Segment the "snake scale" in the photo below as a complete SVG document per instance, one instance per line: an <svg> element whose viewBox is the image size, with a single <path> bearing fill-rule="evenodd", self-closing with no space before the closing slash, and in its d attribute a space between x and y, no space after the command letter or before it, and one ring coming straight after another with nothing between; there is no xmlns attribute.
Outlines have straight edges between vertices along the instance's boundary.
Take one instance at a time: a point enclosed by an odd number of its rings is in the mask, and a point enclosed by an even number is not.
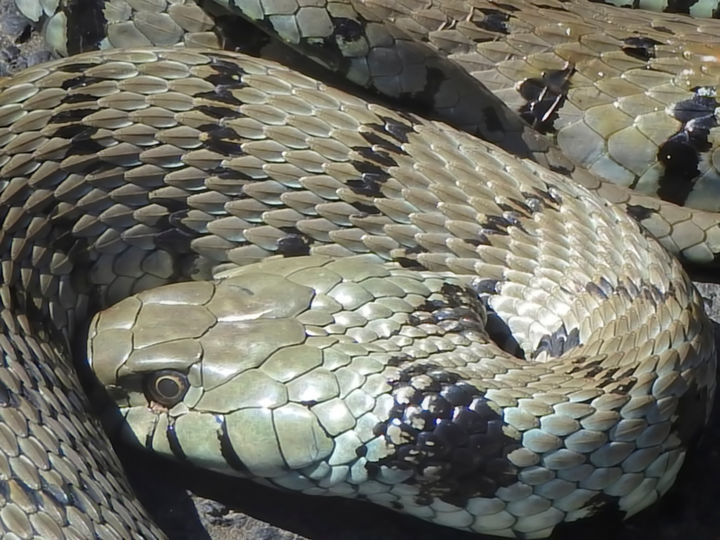
<svg viewBox="0 0 720 540"><path fill-rule="evenodd" d="M499 536L548 537L559 522L579 520L610 509L627 516L642 510L669 489L709 414L715 387L715 347L702 300L681 267L636 221L688 263L715 263L718 229L715 178L713 23L590 4L452 2L310 2L278 1L209 3L136 1L61 5L24 0L17 5L36 20L46 8L48 41L63 53L97 45L134 45L139 48L85 53L37 66L0 82L0 290L3 362L0 366L0 526L8 538L155 538L163 535L139 506L84 394L71 360L90 320L88 361L117 409L104 415L121 422L124 437L159 453L284 489L361 498L450 527ZM233 13L239 13L364 88L358 97L266 59L206 48L228 40ZM408 112L396 100L417 99L419 110L464 130ZM602 139L600 149L578 141L583 129ZM647 34L618 36L640 21L648 26ZM560 22L538 23L537 10L551 11ZM628 151L641 134L654 150ZM488 71L487 91L473 76ZM264 53L277 45L260 40L255 46Z"/></svg>

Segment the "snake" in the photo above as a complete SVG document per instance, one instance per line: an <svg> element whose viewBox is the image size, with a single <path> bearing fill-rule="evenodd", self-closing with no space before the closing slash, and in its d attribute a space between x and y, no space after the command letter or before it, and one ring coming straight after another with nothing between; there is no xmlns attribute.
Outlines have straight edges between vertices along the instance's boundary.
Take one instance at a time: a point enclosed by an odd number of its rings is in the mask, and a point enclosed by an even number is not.
<svg viewBox="0 0 720 540"><path fill-rule="evenodd" d="M578 521L609 509L631 517L667 492L709 416L715 389L716 349L702 299L678 261L710 265L716 260L717 210L714 206L713 22L587 3L513 2L320 2L226 2L205 12L193 2L98 2L96 11L23 0L17 5L35 20L47 15L47 41L71 56L33 67L0 82L0 241L3 363L0 367L0 528L13 538L163 538L135 497L82 387L73 357L84 356L110 404L102 416L130 442L163 455L282 489L367 500L442 525L495 536L546 538L560 522ZM229 40L226 16L244 16L321 65L343 73L357 87L339 88L269 59L207 47ZM610 129L603 149L566 148L585 128ZM639 133L654 144L652 152L627 150ZM502 86L531 62L537 68L518 84ZM630 87L645 80L643 93L658 103L643 104ZM617 37L644 21L648 34ZM278 42L261 39L250 47L271 52ZM636 121L624 126L614 110L631 111ZM538 9L560 18L559 24L543 24ZM406 73L387 59L408 59ZM493 71L484 87L473 74ZM416 112L398 103L417 99ZM627 159L646 156L644 166Z"/></svg>

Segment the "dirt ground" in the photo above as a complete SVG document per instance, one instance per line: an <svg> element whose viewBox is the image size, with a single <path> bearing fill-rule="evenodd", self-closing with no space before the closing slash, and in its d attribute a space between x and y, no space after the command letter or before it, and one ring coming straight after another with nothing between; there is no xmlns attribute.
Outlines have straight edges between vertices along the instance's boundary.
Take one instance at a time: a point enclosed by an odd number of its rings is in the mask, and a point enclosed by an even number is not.
<svg viewBox="0 0 720 540"><path fill-rule="evenodd" d="M333 498L310 497L263 488L250 482L180 467L145 454L120 450L129 475L141 498L159 524L173 540L230 539L270 539L357 540L371 538L375 540L425 540L478 539L482 537L436 526L364 503ZM720 415L716 410L704 438L689 456L674 488L656 505L625 522L605 520L559 528L553 538L567 540L582 538L586 540L613 538L617 540L673 540L677 539L720 540L720 512L717 507L720 497ZM38 35L14 9L13 0L0 0L0 76L49 58ZM708 310L714 320L720 323L720 286L710 283L699 283L700 290L707 300ZM720 274L703 276L705 281L720 281Z"/></svg>

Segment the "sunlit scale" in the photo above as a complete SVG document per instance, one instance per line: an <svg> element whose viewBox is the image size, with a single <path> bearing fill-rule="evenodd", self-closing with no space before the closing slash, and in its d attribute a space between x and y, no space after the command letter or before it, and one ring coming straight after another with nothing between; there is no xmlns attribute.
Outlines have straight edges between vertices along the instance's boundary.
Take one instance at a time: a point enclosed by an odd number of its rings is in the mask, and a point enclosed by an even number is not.
<svg viewBox="0 0 720 540"><path fill-rule="evenodd" d="M161 537L124 482L122 471L84 398L67 353L92 312L122 300L92 322L90 361L117 406L104 415L116 419L127 439L164 455L305 493L359 497L446 526L499 536L546 537L561 523L601 515L631 516L656 500L671 487L692 441L707 418L714 390L715 348L700 297L676 262L635 224L639 221L673 252L694 263L714 263L720 240L716 206L717 62L700 63L718 44L718 24L583 3L514 1L470 10L423 2L227 2L205 14L194 1L93 2L75 10L51 1L17 0L35 21L47 14L46 39L56 51L73 53L84 47L135 46L135 51L94 53L39 67L0 82L0 226L4 363L0 367L0 472L6 486L0 505L0 529L18 537ZM402 101L402 111L367 102L265 60L235 54L179 48L239 46L226 31L238 11L371 92ZM309 68L275 44L249 38L252 49ZM412 100L419 111L493 142L513 155L440 123L423 120L406 111ZM601 181L601 177L663 198L662 202ZM713 7L702 1L691 8L706 12Z"/></svg>

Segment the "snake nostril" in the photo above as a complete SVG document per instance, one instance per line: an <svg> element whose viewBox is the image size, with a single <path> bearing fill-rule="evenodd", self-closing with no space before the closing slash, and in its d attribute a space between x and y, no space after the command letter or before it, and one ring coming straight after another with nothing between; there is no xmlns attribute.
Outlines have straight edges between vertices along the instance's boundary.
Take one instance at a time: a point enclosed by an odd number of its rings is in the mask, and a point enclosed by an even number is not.
<svg viewBox="0 0 720 540"><path fill-rule="evenodd" d="M150 400L167 407L171 407L181 401L189 388L189 383L185 374L181 372L172 370L162 370L149 374L145 379L144 384L146 397Z"/></svg>

